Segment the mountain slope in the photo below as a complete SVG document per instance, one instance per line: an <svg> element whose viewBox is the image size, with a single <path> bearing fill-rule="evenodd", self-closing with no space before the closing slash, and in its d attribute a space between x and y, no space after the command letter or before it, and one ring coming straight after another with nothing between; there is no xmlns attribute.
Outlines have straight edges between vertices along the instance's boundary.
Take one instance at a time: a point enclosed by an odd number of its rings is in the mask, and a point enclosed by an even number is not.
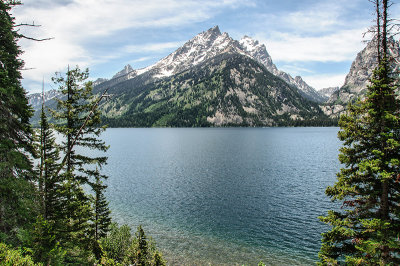
<svg viewBox="0 0 400 266"><path fill-rule="evenodd" d="M277 69L276 65L273 63L272 59L268 53L264 44L261 44L257 41L247 36L245 36L239 41L242 47L241 47L243 51L252 58L263 64L267 70L276 76L282 78L286 82L294 86L299 89L300 94L307 99L317 102L324 102L326 99L319 94L315 89L310 86L299 76L297 76L294 78L290 75L282 71Z"/></svg>
<svg viewBox="0 0 400 266"><path fill-rule="evenodd" d="M332 94L339 90L339 87L327 87L329 88L325 88L318 90L318 93L327 100L332 96Z"/></svg>
<svg viewBox="0 0 400 266"><path fill-rule="evenodd" d="M345 110L345 106L350 102L354 101L358 98L363 98L367 90L367 86L369 85L369 80L372 75L374 69L377 65L376 38L366 45L366 47L360 52L357 55L351 66L350 70L346 77L344 85L338 90L331 95L327 102L327 106L322 107L326 114L332 116L336 116ZM399 57L400 51L399 42L392 39L389 42L389 54L392 58L391 63L395 71L400 71L400 66Z"/></svg>
<svg viewBox="0 0 400 266"><path fill-rule="evenodd" d="M28 95L28 101L34 110L40 110L42 105L42 101L47 102L60 95L60 91L59 93L57 90L51 89L53 90L46 91L43 96L42 93L36 93Z"/></svg>
<svg viewBox="0 0 400 266"><path fill-rule="evenodd" d="M147 79L140 75L110 88L109 92L114 95L113 99L101 106L106 115L105 122L111 126L134 127L171 126L260 126L295 125L307 120L325 119L317 105L304 99L299 93L297 89L270 73L263 65L247 56L235 53L227 52L216 56L196 66L172 76L150 83L143 82Z"/></svg>

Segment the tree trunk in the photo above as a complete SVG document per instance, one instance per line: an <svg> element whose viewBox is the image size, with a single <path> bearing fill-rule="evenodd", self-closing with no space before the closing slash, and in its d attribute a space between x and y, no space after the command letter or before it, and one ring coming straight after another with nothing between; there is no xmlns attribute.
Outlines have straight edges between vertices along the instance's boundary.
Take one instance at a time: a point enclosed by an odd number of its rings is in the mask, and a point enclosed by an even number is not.
<svg viewBox="0 0 400 266"><path fill-rule="evenodd" d="M381 33L380 16L380 0L376 0L376 5L377 23L377 53L378 65L380 65L381 61Z"/></svg>

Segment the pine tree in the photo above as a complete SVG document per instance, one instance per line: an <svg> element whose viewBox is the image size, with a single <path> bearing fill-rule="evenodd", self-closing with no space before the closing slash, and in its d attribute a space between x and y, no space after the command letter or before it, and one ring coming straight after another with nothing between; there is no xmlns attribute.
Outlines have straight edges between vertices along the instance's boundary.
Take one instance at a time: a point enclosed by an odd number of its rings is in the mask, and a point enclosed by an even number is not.
<svg viewBox="0 0 400 266"><path fill-rule="evenodd" d="M32 164L29 157L25 151L32 153L32 147L30 144L32 140L32 131L29 120L32 115L32 110L28 103L25 90L23 89L20 81L22 77L20 71L24 63L19 57L22 52L16 43L20 37L14 27L14 18L9 15L12 5L0 0L0 97L0 178L11 177L21 177L26 178L31 176Z"/></svg>
<svg viewBox="0 0 400 266"><path fill-rule="evenodd" d="M135 264L137 265L146 266L144 265L149 265L149 261L148 256L149 255L148 248L148 244L146 236L142 227L143 226L138 226L136 234L137 243L137 247L135 257Z"/></svg>
<svg viewBox="0 0 400 266"><path fill-rule="evenodd" d="M400 261L400 128L400 103L394 92L396 88L394 76L391 70L388 53L387 30L388 21L387 16L388 5L387 0L375 2L377 6L377 33L378 65L373 74L366 98L353 105L349 106L348 113L340 118L339 124L341 128L338 138L343 141L344 145L340 150L339 161L346 166L337 174L338 180L333 187L327 187L326 194L334 200L342 202L342 211L329 211L327 216L319 218L324 222L332 226L331 230L323 234L322 245L319 255L322 264L333 265L344 261L349 264L364 265L398 265Z"/></svg>
<svg viewBox="0 0 400 266"><path fill-rule="evenodd" d="M35 215L34 186L26 180L33 180L33 166L30 159L33 153L32 144L32 130L29 122L32 112L27 100L25 91L22 87L21 82L21 69L24 63L19 57L22 52L17 44L18 39L21 37L15 28L14 18L10 15L10 11L14 5L18 5L18 1L0 1L0 241L11 241L11 234L21 228L25 227L33 221Z"/></svg>
<svg viewBox="0 0 400 266"><path fill-rule="evenodd" d="M105 130L105 127L99 127L100 121L100 112L96 109L99 99L92 95L92 82L85 82L89 75L88 70L81 72L77 66L76 69L68 70L65 78L59 74L52 80L57 84L64 97L58 100L57 110L52 112L54 117L58 122L54 128L66 138L62 145L62 149L66 157L64 159L61 168L65 162L65 169L60 172L63 179L63 188L61 192L63 200L64 225L67 227L62 230L65 234L64 239L68 242L87 250L93 245L95 236L91 226L96 219L92 204L91 197L83 188L85 186L92 186L102 179L108 178L96 169L106 163L107 157L103 156L92 156L77 151L77 147L105 152L108 148L103 141L98 138L101 133ZM110 217L99 217L97 221L102 219L106 220ZM96 187L99 191L105 188L100 188Z"/></svg>
<svg viewBox="0 0 400 266"><path fill-rule="evenodd" d="M60 159L59 152L55 142L55 138L51 129L44 109L44 104L42 107L40 125L40 155L39 178L39 183L43 184L39 186L43 208L42 213L44 219L47 220L57 222L57 211L60 204L60 200L57 192L60 187L60 179L56 172L59 166L58 162Z"/></svg>
<svg viewBox="0 0 400 266"><path fill-rule="evenodd" d="M106 237L107 233L109 230L111 223L111 219L110 215L111 213L108 207L108 203L104 194L104 190L108 187L105 185L103 185L99 175L97 175L95 184L91 184L94 192L93 203L94 214L93 218L93 222L94 248L94 252L97 259L101 259L101 250L99 244L100 239Z"/></svg>
<svg viewBox="0 0 400 266"><path fill-rule="evenodd" d="M108 148L103 141L98 138L105 128L100 126L100 111L93 107L97 105L97 99L92 93L92 82L85 82L89 75L88 70L82 71L77 67L73 69L66 72L66 78L59 74L52 80L58 85L61 92L66 98L63 100L58 99L57 111L53 112L53 115L60 123L55 126L56 130L65 136L66 140L63 144L63 151L67 154L66 165L66 172L71 172L73 167L75 171L74 176L75 180L78 180L85 184L89 183L90 179L95 177L100 174L88 166L96 165L100 167L106 163L108 157L104 156L91 157L81 154L77 154L75 147L77 146L105 152ZM90 119L86 120L89 113L91 113ZM107 178L103 175L100 175L101 178Z"/></svg>

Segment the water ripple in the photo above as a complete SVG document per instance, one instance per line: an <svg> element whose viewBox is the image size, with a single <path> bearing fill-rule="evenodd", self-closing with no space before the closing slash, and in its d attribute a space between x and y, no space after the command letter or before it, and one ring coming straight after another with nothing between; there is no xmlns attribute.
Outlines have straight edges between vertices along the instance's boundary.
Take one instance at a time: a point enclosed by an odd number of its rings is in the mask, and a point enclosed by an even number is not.
<svg viewBox="0 0 400 266"><path fill-rule="evenodd" d="M316 260L320 244L320 233L327 228L318 221L317 217L333 207L324 194L325 187L333 184L339 167L337 160L339 142L336 138L338 128L286 128L236 129L109 129L103 137L111 147L108 152L109 162L105 169L109 177L107 194L114 217L119 222L136 226L141 223L147 232L154 237L172 265L231 265L254 264L261 260L271 265L310 265Z"/></svg>

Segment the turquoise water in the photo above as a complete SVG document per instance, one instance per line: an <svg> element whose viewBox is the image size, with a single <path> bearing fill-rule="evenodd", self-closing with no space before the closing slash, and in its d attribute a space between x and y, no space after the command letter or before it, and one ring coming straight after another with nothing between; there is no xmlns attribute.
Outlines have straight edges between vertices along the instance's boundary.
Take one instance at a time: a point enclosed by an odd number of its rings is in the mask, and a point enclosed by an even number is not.
<svg viewBox="0 0 400 266"><path fill-rule="evenodd" d="M270 265L311 265L316 261L321 239L320 233L328 229L316 218L334 207L324 193L326 186L334 184L340 166L337 158L340 142L336 139L338 128L220 128L171 129L108 129L103 137L111 148L107 153L109 160L104 172L109 175L107 195L114 218L118 223L126 223L133 227L142 224L146 232L152 236L171 265L243 265L254 265L261 260Z"/></svg>

